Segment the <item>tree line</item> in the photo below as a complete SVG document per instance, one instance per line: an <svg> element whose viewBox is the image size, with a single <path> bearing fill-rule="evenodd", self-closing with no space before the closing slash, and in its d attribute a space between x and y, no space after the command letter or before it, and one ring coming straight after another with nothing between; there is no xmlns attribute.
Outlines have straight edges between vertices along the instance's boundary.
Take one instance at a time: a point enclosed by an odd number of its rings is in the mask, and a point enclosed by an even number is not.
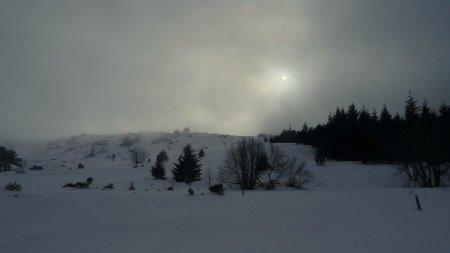
<svg viewBox="0 0 450 253"><path fill-rule="evenodd" d="M431 109L426 100L421 103L410 93L405 102L403 116L397 113L393 116L384 104L380 114L375 109L369 110L365 107L358 109L353 103L346 108L337 108L335 112L330 114L325 124L320 124L315 127L310 127L305 123L300 131L291 129L285 130L270 139L272 143L292 142L310 145L316 148L316 159L324 157L337 160L362 161L364 163L400 163L402 173L407 176L408 180L422 186L429 187L437 187L441 185L443 176L450 172L450 106L444 103L439 108L437 112Z"/></svg>

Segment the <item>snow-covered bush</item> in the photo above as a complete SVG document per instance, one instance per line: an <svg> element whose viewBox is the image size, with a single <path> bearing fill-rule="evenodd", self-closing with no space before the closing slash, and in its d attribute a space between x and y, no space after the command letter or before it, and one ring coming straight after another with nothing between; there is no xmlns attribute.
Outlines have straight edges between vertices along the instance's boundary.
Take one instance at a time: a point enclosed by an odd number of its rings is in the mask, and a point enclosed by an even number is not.
<svg viewBox="0 0 450 253"><path fill-rule="evenodd" d="M198 156L199 158L203 158L205 155L203 148L199 151Z"/></svg>
<svg viewBox="0 0 450 253"><path fill-rule="evenodd" d="M109 184L103 187L103 189L114 189L114 184L113 183L109 183Z"/></svg>
<svg viewBox="0 0 450 253"><path fill-rule="evenodd" d="M305 184L313 182L314 180L313 174L309 171L305 169L306 164L304 163L306 162L298 162L297 158L292 158L289 162L288 167L287 174L286 172L287 177L286 186L289 187L302 188Z"/></svg>
<svg viewBox="0 0 450 253"><path fill-rule="evenodd" d="M317 148L315 151L314 159L316 163L317 166L321 166L325 165L327 157L326 152L321 148Z"/></svg>
<svg viewBox="0 0 450 253"><path fill-rule="evenodd" d="M64 188L68 187L73 188L80 189L85 188L89 188L93 181L93 179L92 177L88 177L85 182L70 183L66 183L63 187Z"/></svg>
<svg viewBox="0 0 450 253"><path fill-rule="evenodd" d="M43 166L39 165L34 165L29 169L33 171L39 170L43 170Z"/></svg>
<svg viewBox="0 0 450 253"><path fill-rule="evenodd" d="M7 184L4 188L5 191L21 191L23 189L22 186L14 181L15 182L11 182Z"/></svg>
<svg viewBox="0 0 450 253"><path fill-rule="evenodd" d="M86 152L85 157L86 158L90 158L95 157L96 153L96 150L94 144L90 149L90 150Z"/></svg>
<svg viewBox="0 0 450 253"><path fill-rule="evenodd" d="M224 193L224 189L223 184L219 183L220 184L216 184L209 187L209 189L210 191L219 195L223 195Z"/></svg>
<svg viewBox="0 0 450 253"><path fill-rule="evenodd" d="M140 142L140 136L138 135L133 135L131 134L124 137L119 145L121 147L129 147Z"/></svg>
<svg viewBox="0 0 450 253"><path fill-rule="evenodd" d="M134 148L135 149L130 150L130 158L133 164L140 164L144 163L146 159L149 155L147 151L142 148L138 147Z"/></svg>
<svg viewBox="0 0 450 253"><path fill-rule="evenodd" d="M21 168L19 168L15 170L17 174L26 174L27 173L25 169Z"/></svg>
<svg viewBox="0 0 450 253"><path fill-rule="evenodd" d="M12 166L22 166L22 159L18 157L16 152L12 149L8 149L2 146L0 146L0 171L7 171L11 170Z"/></svg>

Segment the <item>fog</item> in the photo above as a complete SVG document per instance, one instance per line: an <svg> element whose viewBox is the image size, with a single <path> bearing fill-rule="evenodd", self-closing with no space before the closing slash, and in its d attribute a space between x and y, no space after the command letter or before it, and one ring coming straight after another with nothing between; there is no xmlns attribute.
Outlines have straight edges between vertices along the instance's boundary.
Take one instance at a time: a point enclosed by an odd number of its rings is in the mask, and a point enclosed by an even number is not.
<svg viewBox="0 0 450 253"><path fill-rule="evenodd" d="M60 0L23 1L8 0L0 2L0 140L17 139L45 139L86 133L107 134L143 131L171 131L188 127L197 132L216 132L251 136L260 132L276 133L288 127L300 128L304 121L312 125L326 121L328 114L338 106L347 106L353 102L358 106L380 109L385 102L391 112L403 112L403 103L410 90L419 100L426 99L435 109L443 102L450 103L450 1L389 0L367 1L354 0L342 1L186 1L76 1Z"/></svg>

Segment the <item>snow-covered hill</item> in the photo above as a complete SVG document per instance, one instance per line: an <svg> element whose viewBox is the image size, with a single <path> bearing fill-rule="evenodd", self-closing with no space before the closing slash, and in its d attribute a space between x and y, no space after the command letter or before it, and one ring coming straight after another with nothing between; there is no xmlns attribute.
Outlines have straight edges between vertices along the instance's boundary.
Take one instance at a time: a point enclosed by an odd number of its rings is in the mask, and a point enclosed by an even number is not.
<svg viewBox="0 0 450 253"><path fill-rule="evenodd" d="M447 238L450 233L450 192L448 188L436 189L418 189L402 188L403 182L393 165L363 165L359 163L330 161L323 167L314 166L312 147L293 144L277 144L288 154L306 162L307 168L315 175L315 181L307 186L307 190L295 190L283 188L273 191L258 190L246 192L245 197L237 190L228 189L224 197L208 193L205 177L208 169L213 175L224 157L226 150L242 137L216 134L190 133L171 134L165 133L141 133L117 135L83 135L47 142L25 142L7 143L8 147L16 149L19 155L27 161L28 167L36 164L45 167L42 171L26 171L25 175L14 172L0 173L0 187L15 180L25 188L19 193L0 191L0 252L196 252L448 252L450 248ZM204 149L205 156L202 160L204 180L194 183L195 196L187 196L187 185L175 182L175 191L166 191L171 184L170 180L164 181L152 180L149 169L153 163L145 162L143 167L133 167L129 157L129 150L136 147L145 148L153 161L160 150L166 150L170 159L166 169L170 178L170 170L183 148L188 142L196 150ZM61 187L68 182L83 181L90 176L95 180L91 189L70 189ZM422 203L423 211L416 210L413 194L418 194ZM105 191L100 188L109 183L114 183L115 189ZM132 181L136 187L136 192L127 189ZM124 146L124 140L128 140L134 145ZM84 169L78 169L78 163L84 164ZM115 153L116 159L110 158Z"/></svg>

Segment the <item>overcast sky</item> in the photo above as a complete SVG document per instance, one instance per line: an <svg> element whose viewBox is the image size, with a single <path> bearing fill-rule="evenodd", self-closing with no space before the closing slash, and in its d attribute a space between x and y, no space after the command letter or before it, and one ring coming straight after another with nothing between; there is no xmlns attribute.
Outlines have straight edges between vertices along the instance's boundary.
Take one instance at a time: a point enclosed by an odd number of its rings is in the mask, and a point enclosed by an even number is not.
<svg viewBox="0 0 450 253"><path fill-rule="evenodd" d="M326 121L328 114L338 106L347 106L354 101L358 107L364 105L380 109L385 102L392 112L400 112L409 90L419 99L427 99L434 107L445 101L450 104L450 0L401 0L295 1L243 1L170 0L151 1L73 0L33 1L2 0L0 5L0 139L41 139L68 136L84 133L118 133L142 131L170 131L187 126L194 131L248 135L262 132L277 133L291 124L298 129L305 121L312 125Z"/></svg>

